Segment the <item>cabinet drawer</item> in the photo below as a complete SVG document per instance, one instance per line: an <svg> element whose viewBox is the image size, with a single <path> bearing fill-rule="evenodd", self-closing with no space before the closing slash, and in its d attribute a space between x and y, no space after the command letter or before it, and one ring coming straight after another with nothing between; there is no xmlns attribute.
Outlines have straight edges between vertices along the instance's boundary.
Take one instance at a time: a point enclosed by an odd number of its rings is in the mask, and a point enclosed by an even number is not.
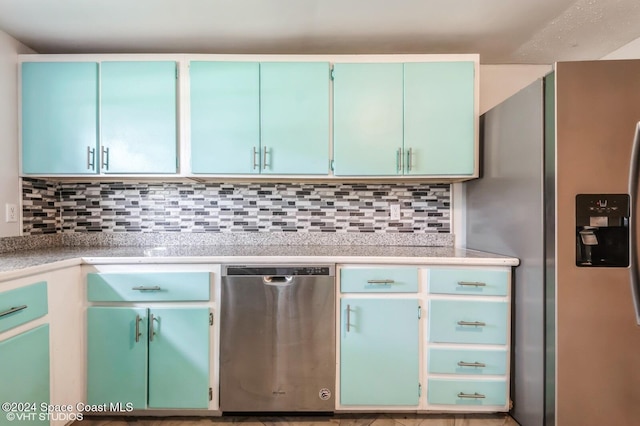
<svg viewBox="0 0 640 426"><path fill-rule="evenodd" d="M429 292L436 294L460 294L502 296L507 295L509 276L508 271L474 269L430 269L428 273L428 278Z"/></svg>
<svg viewBox="0 0 640 426"><path fill-rule="evenodd" d="M47 297L47 283L43 281L24 287L0 293L0 332L2 332L40 317L45 316L48 312Z"/></svg>
<svg viewBox="0 0 640 426"><path fill-rule="evenodd" d="M374 293L416 293L418 290L418 272L417 268L345 268L340 270L340 285L342 293L352 292L357 293L361 292Z"/></svg>
<svg viewBox="0 0 640 426"><path fill-rule="evenodd" d="M507 313L508 306L507 302L458 301L440 300L432 300L429 305L429 342L452 343L503 344L507 343Z"/></svg>
<svg viewBox="0 0 640 426"><path fill-rule="evenodd" d="M506 374L507 366L507 350L482 350L460 349L451 349L431 348L428 353L428 372L435 374L455 374L478 375L502 375Z"/></svg>
<svg viewBox="0 0 640 426"><path fill-rule="evenodd" d="M209 272L164 272L162 273L91 273L87 274L88 296L88 301L104 301L109 302L132 301L206 301L210 299Z"/></svg>
<svg viewBox="0 0 640 426"><path fill-rule="evenodd" d="M428 400L429 404L437 404L467 406L506 406L507 386L505 380L497 380L493 381L485 380L458 380L436 379L428 379Z"/></svg>

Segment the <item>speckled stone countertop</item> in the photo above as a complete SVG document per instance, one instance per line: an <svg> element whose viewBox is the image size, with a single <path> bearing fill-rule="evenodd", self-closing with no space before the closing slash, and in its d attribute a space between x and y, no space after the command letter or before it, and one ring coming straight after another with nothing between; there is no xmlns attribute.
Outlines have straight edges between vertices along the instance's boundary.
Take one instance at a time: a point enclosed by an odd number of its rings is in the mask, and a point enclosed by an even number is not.
<svg viewBox="0 0 640 426"><path fill-rule="evenodd" d="M94 264L188 263L358 263L381 264L414 264L418 265L449 264L516 266L519 260L515 258L482 252L451 247L377 246L243 246L222 245L218 246L108 247L50 248L46 249L18 251L0 254L0 280L8 279L29 273L43 272L52 269L85 263Z"/></svg>

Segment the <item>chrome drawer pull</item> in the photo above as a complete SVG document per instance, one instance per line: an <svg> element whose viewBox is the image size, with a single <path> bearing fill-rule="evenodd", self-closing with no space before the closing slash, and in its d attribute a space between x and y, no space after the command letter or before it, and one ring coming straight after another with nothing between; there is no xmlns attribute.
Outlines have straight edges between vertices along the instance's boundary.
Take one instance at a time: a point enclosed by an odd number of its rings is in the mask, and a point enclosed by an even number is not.
<svg viewBox="0 0 640 426"><path fill-rule="evenodd" d="M140 286L136 287L132 287L132 290L145 291L160 291L161 289L161 287L157 286Z"/></svg>
<svg viewBox="0 0 640 426"><path fill-rule="evenodd" d="M8 310L1 313L0 312L0 317L2 317L21 311L27 308L27 305L20 305L22 306L12 307Z"/></svg>
<svg viewBox="0 0 640 426"><path fill-rule="evenodd" d="M347 333L350 332L350 305L348 304L347 303L346 321L346 331Z"/></svg>
<svg viewBox="0 0 640 426"><path fill-rule="evenodd" d="M466 394L462 392L459 392L458 395L459 398L465 398L478 399L482 399L486 398L486 396L482 394L480 394L476 392L472 394Z"/></svg>
<svg viewBox="0 0 640 426"><path fill-rule="evenodd" d="M140 333L140 323L142 319L141 318L139 315L136 315L135 324L135 341L137 344L140 340L140 336L142 336L142 333Z"/></svg>
<svg viewBox="0 0 640 426"><path fill-rule="evenodd" d="M459 280L458 285L463 286L467 286L482 287L486 286L486 283L482 282L472 282L464 281L460 281Z"/></svg>
<svg viewBox="0 0 640 426"><path fill-rule="evenodd" d="M391 279L380 279L382 280L370 279L372 280L367 280L367 283L370 284L380 284L384 285L387 284L391 284L395 283L395 281Z"/></svg>
<svg viewBox="0 0 640 426"><path fill-rule="evenodd" d="M486 324L485 322L477 321L458 321L457 324L461 326L474 326L478 327L478 326L482 327L487 325Z"/></svg>
<svg viewBox="0 0 640 426"><path fill-rule="evenodd" d="M476 367L481 368L486 367L486 364L485 363L477 362L468 362L460 361L456 364L459 366L464 367Z"/></svg>

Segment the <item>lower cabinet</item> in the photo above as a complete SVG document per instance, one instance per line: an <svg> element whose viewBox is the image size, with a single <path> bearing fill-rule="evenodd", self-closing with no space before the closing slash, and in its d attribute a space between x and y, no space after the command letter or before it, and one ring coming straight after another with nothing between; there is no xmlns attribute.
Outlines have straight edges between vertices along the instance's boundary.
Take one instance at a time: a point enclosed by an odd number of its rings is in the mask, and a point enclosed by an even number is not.
<svg viewBox="0 0 640 426"><path fill-rule="evenodd" d="M339 366L338 377L340 381L338 411L380 410L389 411L447 412L505 412L510 410L510 268L497 266L431 266L413 267L409 265L339 265L339 274Z"/></svg>
<svg viewBox="0 0 640 426"><path fill-rule="evenodd" d="M87 398L89 404L120 404L124 408L127 403L134 409L159 408L178 408L207 409L210 397L209 380L209 337L210 317L208 308L190 307L159 307L147 308L125 307L89 307L87 316L88 346L88 381Z"/></svg>
<svg viewBox="0 0 640 426"><path fill-rule="evenodd" d="M340 376L340 402L344 405L417 405L419 401L419 362L418 303L417 299L345 299L341 301L342 322L341 327Z"/></svg>
<svg viewBox="0 0 640 426"><path fill-rule="evenodd" d="M3 424L5 416L10 422L9 413L15 414L14 420L21 425L49 425L49 420L45 412L40 411L42 403L50 404L50 371L49 348L49 325L45 324L32 329L0 342L0 402L12 404L19 404L7 411L3 405L2 413L3 419L0 423Z"/></svg>

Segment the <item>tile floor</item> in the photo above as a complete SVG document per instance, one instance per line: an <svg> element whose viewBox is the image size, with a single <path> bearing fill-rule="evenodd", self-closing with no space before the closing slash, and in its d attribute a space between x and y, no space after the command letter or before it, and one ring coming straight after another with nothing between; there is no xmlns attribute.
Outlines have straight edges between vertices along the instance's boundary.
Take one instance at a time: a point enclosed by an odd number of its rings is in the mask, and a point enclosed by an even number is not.
<svg viewBox="0 0 640 426"><path fill-rule="evenodd" d="M253 417L235 416L196 418L177 417L173 418L129 417L88 417L79 422L75 422L72 426L229 426L233 423L239 423L243 426L518 426L517 422L506 414L463 414L451 415L447 414L429 415L403 414L339 414L332 416L319 416L271 417L267 415Z"/></svg>

